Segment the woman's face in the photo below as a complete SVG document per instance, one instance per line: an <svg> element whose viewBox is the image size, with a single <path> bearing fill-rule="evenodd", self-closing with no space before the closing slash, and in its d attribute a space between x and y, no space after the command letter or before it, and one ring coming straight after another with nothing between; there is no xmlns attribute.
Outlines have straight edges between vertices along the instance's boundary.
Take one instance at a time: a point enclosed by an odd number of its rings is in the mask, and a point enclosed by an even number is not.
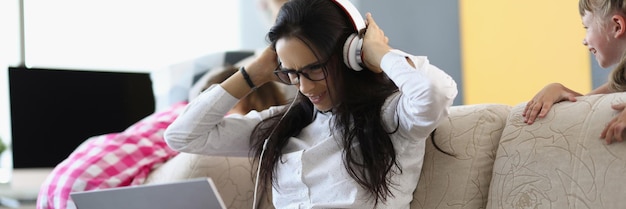
<svg viewBox="0 0 626 209"><path fill-rule="evenodd" d="M583 43L588 49L595 57L599 65L604 68L607 68L618 63L622 54L623 50L624 49L620 49L619 44L616 44L616 39L611 35L612 29L611 24L603 24L596 19L600 17L594 15L587 10L582 18L583 25L586 30L586 35L583 41Z"/></svg>
<svg viewBox="0 0 626 209"><path fill-rule="evenodd" d="M276 51L281 63L281 69L300 70L305 69L312 73L323 73L323 69L310 69L311 66L319 66L326 61L322 60L318 60L315 55L307 45L298 38L281 38L276 43ZM299 74L299 81L296 85L301 93L307 97L314 105L318 110L323 111L331 110L334 105L333 104L329 90L331 87L327 86L331 81L328 75L324 80L312 81L301 74Z"/></svg>

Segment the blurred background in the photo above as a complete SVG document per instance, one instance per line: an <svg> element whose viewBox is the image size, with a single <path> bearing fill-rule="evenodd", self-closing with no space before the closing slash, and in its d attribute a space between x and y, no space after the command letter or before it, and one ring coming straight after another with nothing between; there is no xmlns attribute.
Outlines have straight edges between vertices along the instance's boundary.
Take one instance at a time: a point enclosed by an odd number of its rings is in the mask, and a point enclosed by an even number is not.
<svg viewBox="0 0 626 209"><path fill-rule="evenodd" d="M215 52L231 50L255 50L266 46L265 35L270 25L258 8L257 0L1 0L0 5L0 96L0 138L10 144L12 137L12 121L23 120L35 121L40 119L36 113L12 119L11 99L18 95L9 94L9 71L22 72L34 69L127 73L143 75L162 67ZM391 46L413 54L428 56L431 62L453 76L459 85L459 94L454 104L461 105L484 103L499 103L516 105L528 100L545 85L552 82L560 82L578 92L585 93L605 82L609 69L600 69L582 43L584 32L579 14L577 1L567 0L539 1L466 0L452 1L430 0L352 0L362 13L370 12L389 38ZM23 85L29 85L39 81L26 79L18 81ZM36 103L30 110L46 107L46 103ZM63 143L64 137L53 137L45 139ZM55 119L62 125L68 122L60 115ZM99 104L90 103L75 106L90 106L97 109ZM125 124L120 124L120 129L134 122L134 117ZM29 141L30 146L38 146L41 142ZM41 131L41 127L33 126L30 131ZM68 82L60 79L46 82ZM144 116L153 110L145 110Z"/></svg>

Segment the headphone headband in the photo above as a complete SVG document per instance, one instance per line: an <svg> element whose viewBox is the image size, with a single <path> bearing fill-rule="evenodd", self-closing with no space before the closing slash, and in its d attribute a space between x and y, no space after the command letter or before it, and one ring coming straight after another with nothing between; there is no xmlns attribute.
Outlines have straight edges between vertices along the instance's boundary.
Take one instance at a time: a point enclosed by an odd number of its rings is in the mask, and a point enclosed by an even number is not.
<svg viewBox="0 0 626 209"><path fill-rule="evenodd" d="M366 28L366 25L364 20L357 8L348 0L331 0L333 1L344 10L344 11L349 17L354 26L356 31L359 33L364 29Z"/></svg>

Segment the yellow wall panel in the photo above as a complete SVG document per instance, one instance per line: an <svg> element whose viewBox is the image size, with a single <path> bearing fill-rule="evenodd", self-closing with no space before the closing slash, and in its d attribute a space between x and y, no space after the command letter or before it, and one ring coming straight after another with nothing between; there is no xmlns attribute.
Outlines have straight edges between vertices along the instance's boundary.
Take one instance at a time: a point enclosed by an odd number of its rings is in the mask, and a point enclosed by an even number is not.
<svg viewBox="0 0 626 209"><path fill-rule="evenodd" d="M499 0L459 0L460 13L463 87L464 97L464 104L493 103L499 103L515 105L529 100L548 83L559 82L578 92L585 94L591 90L591 69L588 50L581 44L585 34L578 11L578 2L570 0L529 0L521 1Z"/></svg>

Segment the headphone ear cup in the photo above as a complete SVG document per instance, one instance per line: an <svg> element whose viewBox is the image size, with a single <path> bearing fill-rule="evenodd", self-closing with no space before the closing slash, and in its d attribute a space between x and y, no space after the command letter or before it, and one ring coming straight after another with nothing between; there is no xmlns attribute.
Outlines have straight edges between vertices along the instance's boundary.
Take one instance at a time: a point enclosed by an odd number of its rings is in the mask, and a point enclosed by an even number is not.
<svg viewBox="0 0 626 209"><path fill-rule="evenodd" d="M363 70L362 63L361 50L362 52L362 42L363 40L357 35L359 34L351 34L347 39L345 43L344 42L343 53L343 60L346 65L350 68L356 71L360 71Z"/></svg>

